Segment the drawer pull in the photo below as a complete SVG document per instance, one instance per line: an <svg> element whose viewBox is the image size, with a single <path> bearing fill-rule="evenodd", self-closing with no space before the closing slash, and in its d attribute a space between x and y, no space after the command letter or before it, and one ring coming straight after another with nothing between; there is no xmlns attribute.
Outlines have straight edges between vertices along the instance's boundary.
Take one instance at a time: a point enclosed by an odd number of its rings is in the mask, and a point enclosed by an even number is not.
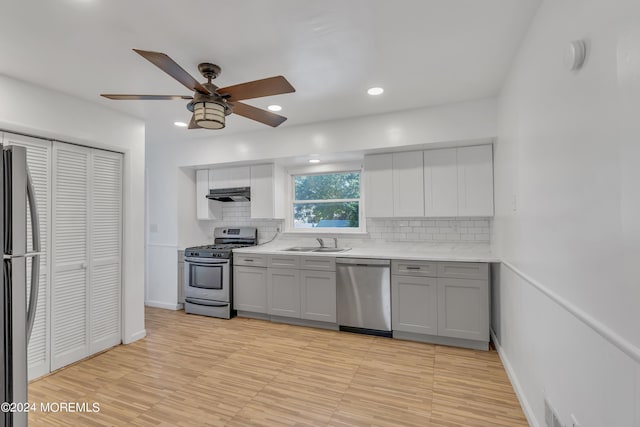
<svg viewBox="0 0 640 427"><path fill-rule="evenodd" d="M408 270L419 270L422 268L418 266L406 266L405 268Z"/></svg>
<svg viewBox="0 0 640 427"><path fill-rule="evenodd" d="M244 259L244 261L249 262L254 262L254 260L252 259Z"/></svg>

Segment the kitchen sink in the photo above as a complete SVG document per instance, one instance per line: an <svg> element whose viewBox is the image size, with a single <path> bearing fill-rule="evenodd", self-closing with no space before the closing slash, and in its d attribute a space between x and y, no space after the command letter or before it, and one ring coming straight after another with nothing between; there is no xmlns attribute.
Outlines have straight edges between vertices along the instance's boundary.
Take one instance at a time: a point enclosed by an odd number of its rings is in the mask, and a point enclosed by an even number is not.
<svg viewBox="0 0 640 427"><path fill-rule="evenodd" d="M289 247L291 248L283 249L283 251L300 252L311 252L317 249L320 249L317 247Z"/></svg>
<svg viewBox="0 0 640 427"><path fill-rule="evenodd" d="M328 253L341 252L346 251L352 248L340 248L318 247L291 247L286 249L283 249L283 251L294 252L317 252Z"/></svg>
<svg viewBox="0 0 640 427"><path fill-rule="evenodd" d="M317 248L312 252L323 252L327 253L336 252L341 252L346 251L352 249L350 248L336 248L320 247L322 248Z"/></svg>

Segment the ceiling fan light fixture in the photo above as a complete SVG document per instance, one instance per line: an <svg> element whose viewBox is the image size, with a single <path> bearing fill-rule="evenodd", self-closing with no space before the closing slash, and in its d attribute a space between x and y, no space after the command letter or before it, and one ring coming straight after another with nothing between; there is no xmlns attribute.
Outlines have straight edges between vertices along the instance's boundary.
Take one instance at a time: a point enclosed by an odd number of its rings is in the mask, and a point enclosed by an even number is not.
<svg viewBox="0 0 640 427"><path fill-rule="evenodd" d="M210 102L204 101L202 102L197 102L193 103L193 111L196 124L200 127L208 129L221 129L225 127L225 105L215 102Z"/></svg>

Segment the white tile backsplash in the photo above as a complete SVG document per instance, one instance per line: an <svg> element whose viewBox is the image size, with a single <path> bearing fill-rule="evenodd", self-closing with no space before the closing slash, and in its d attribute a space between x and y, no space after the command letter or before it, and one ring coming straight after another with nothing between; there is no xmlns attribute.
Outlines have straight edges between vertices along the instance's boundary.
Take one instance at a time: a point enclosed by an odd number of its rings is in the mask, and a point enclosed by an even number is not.
<svg viewBox="0 0 640 427"><path fill-rule="evenodd" d="M284 221L280 219L252 219L250 216L250 202L229 202L222 205L222 219L210 221L210 235L213 235L213 229L217 227L249 226L256 227L258 232L258 241L262 242L270 240L275 236L277 229L283 230Z"/></svg>
<svg viewBox="0 0 640 427"><path fill-rule="evenodd" d="M492 223L492 218L441 218L435 219L431 218L391 219L367 218L367 229L371 240L401 241L452 242L471 241L479 243L489 243Z"/></svg>
<svg viewBox="0 0 640 427"><path fill-rule="evenodd" d="M367 218L366 223L368 236L365 240L377 241L446 242L462 242L489 243L492 223L492 218L404 218L400 219L384 218ZM277 228L284 232L284 220L274 219L250 219L250 202L223 203L222 219L210 221L210 234L213 235L213 228L218 227L243 226L253 226L257 228L259 242L270 240L276 233Z"/></svg>

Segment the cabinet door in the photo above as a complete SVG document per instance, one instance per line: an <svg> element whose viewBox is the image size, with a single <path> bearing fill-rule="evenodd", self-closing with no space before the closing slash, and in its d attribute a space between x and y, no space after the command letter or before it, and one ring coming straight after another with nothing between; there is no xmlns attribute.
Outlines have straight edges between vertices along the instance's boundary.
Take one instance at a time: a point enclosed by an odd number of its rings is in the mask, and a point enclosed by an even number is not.
<svg viewBox="0 0 640 427"><path fill-rule="evenodd" d="M89 355L89 296L87 286L88 281L89 245L89 208L92 195L88 179L89 173L90 149L83 147L55 142L53 146L52 215L52 251L51 326L51 369L54 370L83 358Z"/></svg>
<svg viewBox="0 0 640 427"><path fill-rule="evenodd" d="M283 188L277 188L283 184L278 169L274 164L265 165L251 166L251 218L266 218L268 219L284 217L284 210L279 196L283 193Z"/></svg>
<svg viewBox="0 0 640 427"><path fill-rule="evenodd" d="M300 318L301 312L300 279L300 271L292 269L280 269L268 268L268 286L269 290L268 307L268 313L271 315Z"/></svg>
<svg viewBox="0 0 640 427"><path fill-rule="evenodd" d="M209 188L214 189L244 187L250 186L250 167L244 167L218 168L209 169Z"/></svg>
<svg viewBox="0 0 640 427"><path fill-rule="evenodd" d="M364 161L364 169L365 213L367 217L392 217L394 213L393 210L393 154L377 154L365 156Z"/></svg>
<svg viewBox="0 0 640 427"><path fill-rule="evenodd" d="M321 271L301 271L302 313L302 318L312 320L330 322L336 323L336 279L335 272Z"/></svg>
<svg viewBox="0 0 640 427"><path fill-rule="evenodd" d="M245 166L243 167L234 167L228 169L229 173L228 178L228 184L230 188L243 187L250 187L250 166Z"/></svg>
<svg viewBox="0 0 640 427"><path fill-rule="evenodd" d="M492 145L484 145L482 146L462 147L457 149L458 165L458 216L493 216L494 212L493 185L493 176Z"/></svg>
<svg viewBox="0 0 640 427"><path fill-rule="evenodd" d="M205 220L222 219L222 202L212 201L206 198L206 196L209 192L210 185L209 174L209 170L196 170L196 211L198 220Z"/></svg>
<svg viewBox="0 0 640 427"><path fill-rule="evenodd" d="M393 211L395 217L419 217L424 216L424 191L423 168L423 159L422 152L393 153Z"/></svg>
<svg viewBox="0 0 640 427"><path fill-rule="evenodd" d="M234 270L233 285L234 309L244 311L259 313L267 313L267 303L268 299L267 294L267 268L253 267L235 266Z"/></svg>
<svg viewBox="0 0 640 427"><path fill-rule="evenodd" d="M438 278L438 335L450 337L484 341L489 341L489 301L488 280L462 279Z"/></svg>
<svg viewBox="0 0 640 427"><path fill-rule="evenodd" d="M213 169L208 169L208 188L213 189L230 188L230 175L228 172L228 168L217 168Z"/></svg>
<svg viewBox="0 0 640 427"><path fill-rule="evenodd" d="M437 278L392 275L392 329L395 331L401 331L434 335L438 335L438 313Z"/></svg>
<svg viewBox="0 0 640 427"><path fill-rule="evenodd" d="M430 150L424 151L424 183L425 205L425 216L430 217L452 217L458 215L458 183L457 160L457 148L446 149Z"/></svg>
<svg viewBox="0 0 640 427"><path fill-rule="evenodd" d="M122 197L122 154L99 150L91 150L91 160L89 174L92 195L90 206L90 240L89 284L90 302L89 306L90 328L90 354L96 353L116 345L121 342L121 277Z"/></svg>

